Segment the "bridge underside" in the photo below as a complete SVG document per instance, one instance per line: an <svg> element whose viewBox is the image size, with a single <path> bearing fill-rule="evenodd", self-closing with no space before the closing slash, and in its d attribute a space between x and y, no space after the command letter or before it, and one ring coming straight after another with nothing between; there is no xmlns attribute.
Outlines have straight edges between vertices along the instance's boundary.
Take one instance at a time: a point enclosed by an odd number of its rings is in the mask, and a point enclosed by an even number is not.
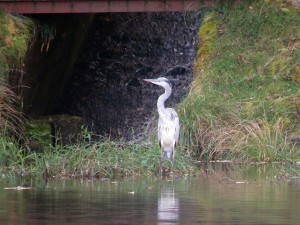
<svg viewBox="0 0 300 225"><path fill-rule="evenodd" d="M12 13L22 13L26 14L41 13L95 13L118 12L143 12L176 11L193 11L198 10L201 4L206 4L210 1L196 0L9 0L0 0L0 10L5 12Z"/></svg>

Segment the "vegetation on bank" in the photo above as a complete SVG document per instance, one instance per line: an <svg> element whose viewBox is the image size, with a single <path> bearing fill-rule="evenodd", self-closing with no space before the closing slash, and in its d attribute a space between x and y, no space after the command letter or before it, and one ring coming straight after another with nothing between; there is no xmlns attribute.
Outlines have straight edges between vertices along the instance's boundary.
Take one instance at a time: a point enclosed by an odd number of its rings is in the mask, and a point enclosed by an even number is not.
<svg viewBox="0 0 300 225"><path fill-rule="evenodd" d="M20 97L16 95L15 91L12 89L18 87L10 87L9 84L10 75L14 74L15 71L21 70L22 65L22 61L26 53L32 34L33 23L28 19L22 16L14 16L0 12L0 134L1 140L5 142L9 136L19 137L22 135L23 125L24 122L20 107Z"/></svg>
<svg viewBox="0 0 300 225"><path fill-rule="evenodd" d="M103 139L96 142L91 140L91 134L85 129L83 129L80 140L75 144L62 146L58 141L54 146L50 146L42 152L35 151L31 152L26 151L30 149L18 148L12 142L10 145L0 146L0 165L7 165L7 167L2 169L1 173L16 173L22 175L32 175L45 178L46 179L55 177L58 178L78 178L83 179L120 177L133 176L152 176L158 174L160 157L159 148L155 147L151 144L123 144ZM175 164L171 161L163 161L162 166L165 174L175 176L181 176L190 172L194 169L192 161L178 151Z"/></svg>
<svg viewBox="0 0 300 225"><path fill-rule="evenodd" d="M169 161L162 162L166 174L180 175L187 174L195 169L193 157L201 161L218 159L241 160L264 162L300 160L299 146L300 134L299 111L300 51L300 17L299 12L256 1L252 4L247 3L229 9L225 7L212 9L204 18L199 32L200 44L194 71L195 77L188 96L179 106L182 130L181 139L182 145L177 147L176 163ZM62 146L57 138L55 145L50 144L41 152L32 150L31 146L19 146L10 136L12 132L7 121L13 121L12 125L21 123L20 114L8 114L2 102L18 102L18 98L11 92L1 90L7 84L3 82L0 88L0 101L1 114L13 115L9 120L1 120L0 157L0 173L15 173L25 175L41 176L46 179L51 177L74 178L98 178L118 176L152 176L158 172L160 153L157 143L133 144L123 144L104 139L96 142L92 140L90 132L83 128L77 144ZM5 37L1 43L0 58L1 77L5 80L10 69L20 62L25 53L33 24L26 19L0 13L0 30L0 37ZM19 113L15 108L11 112ZM8 96L15 96L8 101Z"/></svg>
<svg viewBox="0 0 300 225"><path fill-rule="evenodd" d="M195 78L188 96L180 106L180 111L185 143L201 160L222 159L246 160L264 162L300 160L299 142L300 128L300 78L300 16L299 11L284 9L272 4L267 4L262 1L255 1L242 4L230 10L223 8L206 15L199 33L200 44L195 70Z"/></svg>

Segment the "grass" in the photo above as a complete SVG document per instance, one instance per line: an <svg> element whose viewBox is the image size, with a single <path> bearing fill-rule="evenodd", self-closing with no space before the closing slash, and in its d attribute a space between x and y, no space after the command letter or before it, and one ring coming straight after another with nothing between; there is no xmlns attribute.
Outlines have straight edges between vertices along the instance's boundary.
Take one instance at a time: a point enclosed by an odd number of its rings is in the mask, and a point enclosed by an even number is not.
<svg viewBox="0 0 300 225"><path fill-rule="evenodd" d="M2 150L0 153L1 165L9 165L4 173L15 173L34 176L43 177L47 179L55 177L58 178L76 178L85 179L102 178L123 177L134 176L132 177L145 176L152 176L158 174L160 155L160 151L151 144L147 145L143 145L139 144L129 145L117 143L105 139L95 142L90 139L91 135L83 131L82 135L88 135L80 137L81 141L77 144L64 146L58 144L54 146L50 146L41 153L27 151L27 149L17 148L15 144L5 142L6 139L0 140ZM166 161L162 164L166 171L172 170L175 176L179 176L191 172L194 166L190 158L185 156L178 151L175 165L170 161Z"/></svg>
<svg viewBox="0 0 300 225"><path fill-rule="evenodd" d="M218 9L219 13L209 14L205 19L199 34L203 46L209 50L198 51L198 57L195 69L196 78L192 85L189 95L180 106L180 113L182 117L184 137L184 142L192 146L193 152L203 160L235 158L240 160L271 161L300 160L299 147L289 141L299 130L300 126L299 103L300 34L300 12L285 10L271 4L266 4L262 1L254 1L243 4L231 9ZM208 27L209 32L202 31Z"/></svg>

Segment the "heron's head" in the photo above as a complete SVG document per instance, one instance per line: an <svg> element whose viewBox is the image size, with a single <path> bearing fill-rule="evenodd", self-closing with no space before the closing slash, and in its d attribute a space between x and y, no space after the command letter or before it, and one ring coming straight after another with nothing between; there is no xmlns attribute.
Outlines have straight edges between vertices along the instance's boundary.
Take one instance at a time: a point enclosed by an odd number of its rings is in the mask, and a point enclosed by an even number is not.
<svg viewBox="0 0 300 225"><path fill-rule="evenodd" d="M148 82L164 87L168 86L171 87L171 83L170 82L167 78L163 77L160 77L156 79L144 79L144 81Z"/></svg>

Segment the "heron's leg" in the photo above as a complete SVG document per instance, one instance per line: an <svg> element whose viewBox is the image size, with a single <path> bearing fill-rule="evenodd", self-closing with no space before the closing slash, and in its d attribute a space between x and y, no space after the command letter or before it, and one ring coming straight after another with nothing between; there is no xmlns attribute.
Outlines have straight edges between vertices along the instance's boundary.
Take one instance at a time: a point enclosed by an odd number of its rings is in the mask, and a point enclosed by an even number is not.
<svg viewBox="0 0 300 225"><path fill-rule="evenodd" d="M173 165L172 165L174 169L175 161L175 154L176 150L175 152L175 147L173 147Z"/></svg>
<svg viewBox="0 0 300 225"><path fill-rule="evenodd" d="M163 150L161 147L160 152L161 150L161 155L159 163L159 175L161 179L162 177L162 164L163 154Z"/></svg>
<svg viewBox="0 0 300 225"><path fill-rule="evenodd" d="M175 155L176 149L177 148L173 147L173 164L175 160Z"/></svg>
<svg viewBox="0 0 300 225"><path fill-rule="evenodd" d="M159 177L162 178L162 161L160 158L159 165Z"/></svg>

